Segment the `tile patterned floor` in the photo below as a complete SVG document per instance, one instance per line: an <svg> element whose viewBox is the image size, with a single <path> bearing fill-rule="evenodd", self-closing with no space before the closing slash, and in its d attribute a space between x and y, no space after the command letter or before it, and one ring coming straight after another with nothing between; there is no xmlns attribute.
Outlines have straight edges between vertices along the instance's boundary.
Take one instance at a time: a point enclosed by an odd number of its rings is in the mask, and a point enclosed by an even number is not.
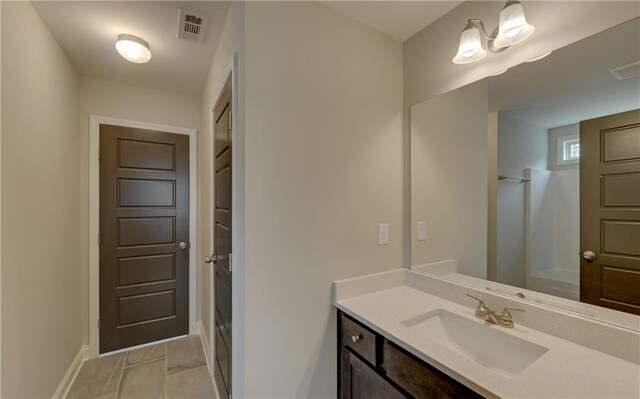
<svg viewBox="0 0 640 399"><path fill-rule="evenodd" d="M89 360L84 363L67 395L67 399L165 399L216 398L211 376L207 369L205 356L199 336L193 335L184 338L109 356Z"/></svg>

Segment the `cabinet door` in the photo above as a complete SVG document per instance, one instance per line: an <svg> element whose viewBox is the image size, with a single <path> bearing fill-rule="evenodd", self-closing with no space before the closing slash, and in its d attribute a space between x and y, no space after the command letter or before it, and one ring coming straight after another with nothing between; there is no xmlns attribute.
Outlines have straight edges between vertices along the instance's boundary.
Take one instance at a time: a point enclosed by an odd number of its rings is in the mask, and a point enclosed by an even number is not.
<svg viewBox="0 0 640 399"><path fill-rule="evenodd" d="M367 365L348 350L343 347L341 353L340 399L386 399L407 398L402 393L397 390Z"/></svg>
<svg viewBox="0 0 640 399"><path fill-rule="evenodd" d="M416 359L389 341L385 340L383 346L383 356L384 360L383 367L386 372L386 376L408 393L419 399L445 399L454 398L458 399L483 398L480 395L436 369L426 363Z"/></svg>

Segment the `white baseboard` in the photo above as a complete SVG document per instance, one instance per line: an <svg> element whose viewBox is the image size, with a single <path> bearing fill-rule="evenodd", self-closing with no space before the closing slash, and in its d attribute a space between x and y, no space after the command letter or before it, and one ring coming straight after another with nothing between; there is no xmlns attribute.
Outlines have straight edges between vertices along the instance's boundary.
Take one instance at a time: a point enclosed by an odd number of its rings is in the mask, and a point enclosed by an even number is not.
<svg viewBox="0 0 640 399"><path fill-rule="evenodd" d="M128 352L134 350L146 347L168 342L181 339L186 337L189 335L183 335L160 340L146 343L116 350L100 354L96 357L104 357L120 353Z"/></svg>
<svg viewBox="0 0 640 399"><path fill-rule="evenodd" d="M205 330L202 321L198 321L197 324L198 328L198 332L200 336L205 354L205 357L209 371L213 376L213 367L211 362L209 358L210 352L210 347L208 338Z"/></svg>
<svg viewBox="0 0 640 399"><path fill-rule="evenodd" d="M80 348L80 349L75 358L69 367L66 373L56 391L53 395L52 399L61 399L65 398L87 356L89 350L89 346L84 346Z"/></svg>
<svg viewBox="0 0 640 399"><path fill-rule="evenodd" d="M218 392L215 379L213 375L214 375L214 371L212 362L210 360L209 356L211 352L210 351L209 341L204 328L202 321L198 321L197 324L199 333L203 346L205 353L205 357L209 371L210 372L215 394L216 395L215 399L219 399Z"/></svg>

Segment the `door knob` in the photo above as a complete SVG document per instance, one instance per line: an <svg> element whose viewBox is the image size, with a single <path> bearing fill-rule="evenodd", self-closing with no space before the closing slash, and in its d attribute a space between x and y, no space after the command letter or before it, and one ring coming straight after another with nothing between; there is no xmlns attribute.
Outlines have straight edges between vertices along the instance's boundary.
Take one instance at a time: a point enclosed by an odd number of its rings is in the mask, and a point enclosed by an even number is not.
<svg viewBox="0 0 640 399"><path fill-rule="evenodd" d="M210 255L212 256L205 256L205 263L214 263L214 264L218 262L218 259L216 255L214 254Z"/></svg>
<svg viewBox="0 0 640 399"><path fill-rule="evenodd" d="M592 251L585 251L582 256L583 256L584 259L588 261L592 261L596 258L596 254Z"/></svg>
<svg viewBox="0 0 640 399"><path fill-rule="evenodd" d="M187 243L183 241L178 244L178 248L183 250L187 248L190 245L188 244Z"/></svg>

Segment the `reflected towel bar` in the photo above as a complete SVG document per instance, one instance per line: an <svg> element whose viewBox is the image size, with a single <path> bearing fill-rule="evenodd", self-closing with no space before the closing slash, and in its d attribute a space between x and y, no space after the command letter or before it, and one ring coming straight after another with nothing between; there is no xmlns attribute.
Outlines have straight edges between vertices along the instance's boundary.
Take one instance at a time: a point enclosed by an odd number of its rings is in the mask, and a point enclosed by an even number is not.
<svg viewBox="0 0 640 399"><path fill-rule="evenodd" d="M506 180L508 179L513 180L517 180L521 182L528 182L532 179L529 178L515 177L503 175L499 175L498 178L498 180Z"/></svg>

